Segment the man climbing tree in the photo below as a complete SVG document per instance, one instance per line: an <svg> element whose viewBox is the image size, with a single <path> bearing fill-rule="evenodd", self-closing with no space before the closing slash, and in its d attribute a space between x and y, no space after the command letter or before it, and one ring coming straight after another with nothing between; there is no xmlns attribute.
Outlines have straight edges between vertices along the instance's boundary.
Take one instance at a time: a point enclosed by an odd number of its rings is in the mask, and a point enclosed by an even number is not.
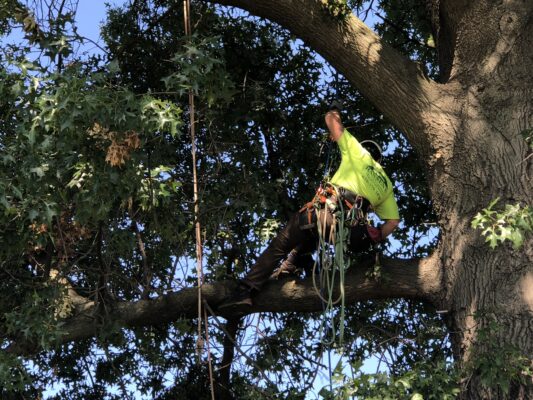
<svg viewBox="0 0 533 400"><path fill-rule="evenodd" d="M229 390L229 398L452 398L459 392L460 399L528 399L533 397L533 235L532 79L533 1L471 1L241 0L194 1L193 21L199 40L184 49L182 3L160 0L136 1L110 13L103 37L110 55L89 60L76 55L78 33L70 30L76 2L26 2L30 9L18 9L12 0L0 7L0 32L8 32L11 25L21 26L24 43L2 46L0 80L0 213L2 309L1 398L46 398L49 386L61 387L55 398L129 397L206 399L207 359L215 361L215 385ZM319 139L323 130L321 102L335 95L349 99L361 125L356 138L399 144L387 158L404 226L393 232L402 245L382 263L380 280L371 280L363 262L346 275L345 361L355 362L352 376L339 376L338 385L314 397L315 377L324 372L324 352L317 335L324 306L310 279L266 283L243 318L228 311L225 327L216 312L234 286L223 278L229 275L245 276L243 268L280 219L285 221L314 190ZM197 88L201 215L194 219L193 181L186 113L188 87ZM195 253L193 237L197 220L203 223L205 273L200 296L189 260ZM375 355L390 373L367 374L357 367ZM199 298L206 306L209 340L196 330ZM330 70L342 77L334 91L327 84ZM195 352L206 342L201 366ZM211 3L240 7L246 11L228 9Z"/></svg>
<svg viewBox="0 0 533 400"><path fill-rule="evenodd" d="M339 229L337 224L342 224L345 218L351 228L347 247L354 252L360 252L368 250L374 245L384 240L399 225L399 215L398 208L393 192L393 185L379 163L380 151L376 154L374 145L369 142L368 150L343 126L340 114L342 106L340 102L334 101L325 117L325 122L329 131L329 138L338 144L342 157L340 165L330 182L320 186L314 199L291 218L287 225L273 240L254 265L251 270L239 284L229 301L219 307L222 311L252 305L252 291L261 289L283 258L288 257L279 269L295 270L307 254L315 249L318 235L323 235L326 241L335 242L333 232ZM367 213L370 206L385 223L379 229L368 224ZM338 211L344 214L340 220L334 216Z"/></svg>

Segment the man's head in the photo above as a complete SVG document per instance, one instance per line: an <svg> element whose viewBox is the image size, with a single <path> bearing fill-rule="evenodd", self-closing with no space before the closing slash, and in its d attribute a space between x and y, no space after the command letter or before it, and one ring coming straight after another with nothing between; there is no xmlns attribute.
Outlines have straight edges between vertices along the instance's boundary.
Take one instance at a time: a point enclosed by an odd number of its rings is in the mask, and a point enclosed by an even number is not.
<svg viewBox="0 0 533 400"><path fill-rule="evenodd" d="M365 140L361 142L361 145L369 152L373 159L379 163L381 162L382 158L382 150L380 146L375 142L371 140Z"/></svg>

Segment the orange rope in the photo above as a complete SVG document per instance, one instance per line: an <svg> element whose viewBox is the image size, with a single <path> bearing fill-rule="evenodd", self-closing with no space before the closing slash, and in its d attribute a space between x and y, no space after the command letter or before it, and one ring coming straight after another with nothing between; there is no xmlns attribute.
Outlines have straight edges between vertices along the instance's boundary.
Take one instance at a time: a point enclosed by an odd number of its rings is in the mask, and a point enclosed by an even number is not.
<svg viewBox="0 0 533 400"><path fill-rule="evenodd" d="M203 348L201 323L202 321L202 292L201 288L203 279L202 262L201 228L199 218L198 184L197 177L196 142L195 138L196 128L194 95L191 88L189 91L189 105L190 127L190 132L192 149L193 179L193 191L194 209L195 223L196 245L196 262L198 297L198 337L197 350L199 362L201 361L201 349ZM184 0L183 6L184 8L184 17L185 35L190 37L191 33L190 12L190 0Z"/></svg>

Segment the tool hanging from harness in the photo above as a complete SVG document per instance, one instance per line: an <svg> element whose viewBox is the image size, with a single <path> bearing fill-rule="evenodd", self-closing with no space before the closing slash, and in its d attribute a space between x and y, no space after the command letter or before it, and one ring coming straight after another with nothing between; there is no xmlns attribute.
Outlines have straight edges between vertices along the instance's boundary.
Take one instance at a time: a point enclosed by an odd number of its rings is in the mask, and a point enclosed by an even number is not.
<svg viewBox="0 0 533 400"><path fill-rule="evenodd" d="M317 229L319 211L324 209L331 214L337 214L336 220L338 224L340 220L338 213L342 211L344 228L348 230L345 247L353 253L359 253L371 249L374 243L368 231L368 211L370 204L367 199L350 191L328 183L319 187L312 201L309 202L299 210L300 215L299 219L300 229Z"/></svg>
<svg viewBox="0 0 533 400"><path fill-rule="evenodd" d="M346 271L352 263L352 254L372 250L373 243L368 232L367 212L370 205L368 200L347 190L328 183L320 186L312 200L299 210L300 229L312 230L317 239L317 257L311 274L315 291L322 301L324 310L324 317L319 329L323 344L332 345L337 337L336 330L338 325L338 342L342 346L344 327L345 303L344 283ZM338 324L334 322L335 307L340 303L339 318Z"/></svg>
<svg viewBox="0 0 533 400"><path fill-rule="evenodd" d="M325 186L320 185L312 201L309 202L299 210L301 215L300 220L300 229L310 229L316 227L316 209L326 207L331 212L335 212L337 208L337 202L342 202L348 213L351 225L366 223L366 217L368 209L370 205L369 201L363 197L355 194L343 188L338 188L328 182Z"/></svg>

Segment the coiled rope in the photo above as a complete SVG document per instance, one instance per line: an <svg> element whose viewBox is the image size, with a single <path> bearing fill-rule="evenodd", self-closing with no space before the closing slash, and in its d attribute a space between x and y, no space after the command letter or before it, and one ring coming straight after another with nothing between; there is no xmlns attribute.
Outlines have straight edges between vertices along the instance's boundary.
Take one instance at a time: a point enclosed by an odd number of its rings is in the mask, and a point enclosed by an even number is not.
<svg viewBox="0 0 533 400"><path fill-rule="evenodd" d="M330 336L328 339L327 323L336 306L340 301L339 332L339 346L343 344L345 311L345 273L350 265L350 256L346 249L346 244L349 240L350 230L346 225L347 220L352 220L356 211L354 206L347 214L340 199L334 202L327 198L325 205L315 204L315 211L317 218L318 239L317 252L318 257L313 267L312 276L313 286L323 305L323 316L320 328L322 342L327 345L334 344L336 336L335 322L332 317L329 329ZM328 212L332 217L328 235L327 228ZM338 283L339 297L334 298L335 289ZM316 279L317 271L319 266L319 283ZM338 188L328 182L338 194Z"/></svg>

